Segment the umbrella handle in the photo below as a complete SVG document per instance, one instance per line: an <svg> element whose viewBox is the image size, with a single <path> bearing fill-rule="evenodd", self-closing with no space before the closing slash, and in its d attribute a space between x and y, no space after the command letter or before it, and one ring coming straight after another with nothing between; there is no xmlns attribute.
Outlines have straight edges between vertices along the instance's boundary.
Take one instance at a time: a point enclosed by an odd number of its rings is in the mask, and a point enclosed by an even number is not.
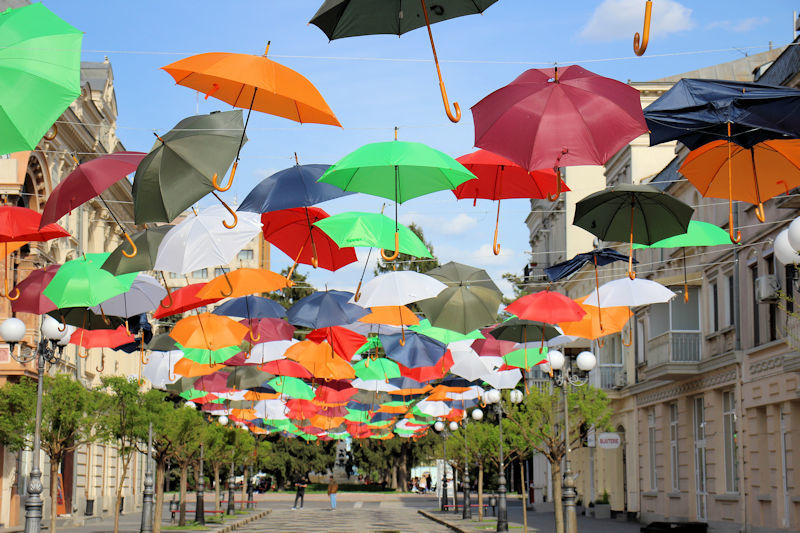
<svg viewBox="0 0 800 533"><path fill-rule="evenodd" d="M226 221L223 220L223 226L228 229L232 229L237 226L238 222L238 216L234 210L225 202L217 195L215 191L212 191L212 193L222 205L234 218L233 222L230 224Z"/></svg>
<svg viewBox="0 0 800 533"><path fill-rule="evenodd" d="M401 338L399 342L401 346L405 346L406 341L405 338L405 331L403 327L401 325Z"/></svg>
<svg viewBox="0 0 800 533"><path fill-rule="evenodd" d="M11 292L16 291L16 295L14 296L9 292L8 287L8 280L7 277L4 281L6 298L11 301L15 301L20 298L20 293L18 288L16 287L13 288Z"/></svg>
<svg viewBox="0 0 800 533"><path fill-rule="evenodd" d="M492 251L495 256L499 255L501 247L498 242L499 215L500 213L500 201L498 201L497 211L496 224L494 232L494 237Z"/></svg>
<svg viewBox="0 0 800 533"><path fill-rule="evenodd" d="M420 0L429 36L432 51L439 79L440 90L442 97L446 113L451 122L456 123L460 121L461 117L461 111L458 102L453 102L453 106L455 109L455 115L451 112L449 103L439 64L429 20L428 11L425 0Z"/></svg>
<svg viewBox="0 0 800 533"><path fill-rule="evenodd" d="M395 233L395 249L393 255L386 255L384 248L380 252L383 259L388 262L393 261L398 258L399 252L399 233L397 230Z"/></svg>
<svg viewBox="0 0 800 533"><path fill-rule="evenodd" d="M99 367L96 367L96 371L101 374L104 370L105 360L104 352L105 351L101 352L101 362Z"/></svg>
<svg viewBox="0 0 800 533"><path fill-rule="evenodd" d="M650 26L652 9L652 0L647 0L645 10L644 25L641 37L641 46L640 43L640 34L636 31L633 41L633 45L634 53L638 56L642 56L646 51L649 41Z"/></svg>
<svg viewBox="0 0 800 533"><path fill-rule="evenodd" d="M740 243L742 239L741 232L737 230L735 235L734 236L733 221L729 219L729 234L731 241L735 244L736 244Z"/></svg>
<svg viewBox="0 0 800 533"><path fill-rule="evenodd" d="M171 307L174 303L173 299L172 294L168 285L165 277L163 271L160 271L162 279L167 292L167 297L169 304L165 306L163 302L164 302L163 298L159 305L159 306L166 309Z"/></svg>
<svg viewBox="0 0 800 533"><path fill-rule="evenodd" d="M357 302L360 300L361 295L360 288L361 290L362 281L359 281L354 297L354 301Z"/></svg>
<svg viewBox="0 0 800 533"><path fill-rule="evenodd" d="M48 133L44 135L43 139L48 141L52 141L53 140L57 137L58 131L57 125L54 123L48 131ZM52 131L51 135L49 132Z"/></svg>
<svg viewBox="0 0 800 533"><path fill-rule="evenodd" d="M126 250L122 250L122 254L127 258L132 258L136 256L138 252L138 248L132 240L130 236L127 232L124 232L124 237L130 245L133 251L129 254Z"/></svg>
<svg viewBox="0 0 800 533"><path fill-rule="evenodd" d="M88 349L85 348L84 353L84 355L81 355L79 349L78 351L78 355L83 359L85 359L89 357L89 354Z"/></svg>
<svg viewBox="0 0 800 533"><path fill-rule="evenodd" d="M261 337L260 333L256 332L253 331L251 326L250 336L252 341L253 340L256 344L259 340L260 342ZM248 353L248 358L249 356L249 351Z"/></svg>
<svg viewBox="0 0 800 533"><path fill-rule="evenodd" d="M312 256L311 261L311 265L314 269L318 268L319 265L318 260L316 256Z"/></svg>
<svg viewBox="0 0 800 533"><path fill-rule="evenodd" d="M601 348L605 346L605 340L602 340L598 339L597 342L599 348Z"/></svg>
<svg viewBox="0 0 800 533"><path fill-rule="evenodd" d="M629 329L628 343L627 341L626 343L623 337L621 340L623 346L628 347L632 346L633 337L632 334L632 329Z"/></svg>
<svg viewBox="0 0 800 533"><path fill-rule="evenodd" d="M220 290L220 294L224 297L228 297L232 295L234 290L227 274L227 271L223 270L223 275L227 283L229 288L229 292L225 293L224 291Z"/></svg>
<svg viewBox="0 0 800 533"><path fill-rule="evenodd" d="M101 315L103 322L107 325L111 325L111 322L105 314L101 304L100 308L101 314Z"/></svg>
<svg viewBox="0 0 800 533"><path fill-rule="evenodd" d="M223 187L218 184L219 177L217 173L214 174L212 178L212 184L215 189L220 192L225 192L229 190L232 186L238 165L238 161L233 163L228 184L227 186Z"/></svg>
<svg viewBox="0 0 800 533"><path fill-rule="evenodd" d="M759 221L759 222L764 223L765 221L765 215L763 203L759 203L755 208L755 212L756 216Z"/></svg>
<svg viewBox="0 0 800 533"><path fill-rule="evenodd" d="M562 181L560 172L556 172L557 188L556 193L554 196L549 193L547 195L547 200L550 202L554 202L558 200L562 192Z"/></svg>

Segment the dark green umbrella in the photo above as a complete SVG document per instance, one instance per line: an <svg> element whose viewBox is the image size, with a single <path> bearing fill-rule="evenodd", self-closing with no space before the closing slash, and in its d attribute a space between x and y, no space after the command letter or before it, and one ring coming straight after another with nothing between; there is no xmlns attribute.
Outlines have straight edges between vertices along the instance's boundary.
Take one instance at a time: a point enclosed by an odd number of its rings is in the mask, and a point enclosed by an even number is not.
<svg viewBox="0 0 800 533"><path fill-rule="evenodd" d="M195 382L200 378L198 377L181 377L173 383L165 385L164 389L168 392L179 394L186 391L193 390L193 386Z"/></svg>
<svg viewBox="0 0 800 533"><path fill-rule="evenodd" d="M522 320L516 317L512 317L490 331L490 333L495 339L522 343L526 343L536 341L546 341L561 334L551 325L536 321Z"/></svg>
<svg viewBox="0 0 800 533"><path fill-rule="evenodd" d="M261 386L265 382L275 377L273 374L259 370L259 368L254 366L239 366L231 368L227 381L227 387L234 388L240 390L244 390Z"/></svg>
<svg viewBox="0 0 800 533"><path fill-rule="evenodd" d="M576 204L573 224L586 230L604 241L630 242L629 265L629 278L636 278L633 269L633 243L649 245L666 238L686 233L694 209L683 202L650 185L638 185L620 184L585 197Z"/></svg>
<svg viewBox="0 0 800 533"><path fill-rule="evenodd" d="M465 334L496 321L498 308L502 300L502 293L490 278L489 274L484 270L450 261L450 262L425 273L449 286L435 297L417 302L420 309L428 318L433 326L459 332Z"/></svg>
<svg viewBox="0 0 800 533"><path fill-rule="evenodd" d="M73 307L57 309L49 312L48 314L62 323L87 330L104 329L115 329L126 323L126 319L121 317L96 314L86 307Z"/></svg>
<svg viewBox="0 0 800 533"><path fill-rule="evenodd" d="M134 177L132 193L134 198L134 219L136 224L151 222L170 222L184 211L210 192L236 217L235 212L216 195L213 183L214 176L224 176L236 156L244 128L241 109L188 117L182 120L169 132L159 137L151 151L141 162Z"/></svg>
<svg viewBox="0 0 800 533"><path fill-rule="evenodd" d="M150 342L146 346L146 348L152 351L161 351L166 352L178 349L176 341L167 333L163 333L153 337Z"/></svg>

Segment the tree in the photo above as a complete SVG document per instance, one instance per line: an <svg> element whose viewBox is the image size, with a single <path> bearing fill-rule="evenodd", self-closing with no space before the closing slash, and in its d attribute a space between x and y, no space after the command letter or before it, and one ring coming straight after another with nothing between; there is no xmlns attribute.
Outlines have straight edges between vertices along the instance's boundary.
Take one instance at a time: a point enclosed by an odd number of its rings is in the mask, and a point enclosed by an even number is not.
<svg viewBox="0 0 800 533"><path fill-rule="evenodd" d="M375 275L396 270L409 270L424 273L440 266L438 259L436 258L432 244L425 240L423 230L413 222L407 227L416 235L420 238L430 252L432 257L421 259L401 252L394 261L386 262L379 254L378 259L374 272ZM387 255L394 251L386 250Z"/></svg>
<svg viewBox="0 0 800 533"><path fill-rule="evenodd" d="M0 390L0 412L4 416L0 416L0 444L12 451L22 450L27 445L29 440L28 436L33 433L35 416L36 392L36 383L31 379L24 377L18 382L7 381Z"/></svg>
<svg viewBox="0 0 800 533"><path fill-rule="evenodd" d="M174 410L171 427L166 431L167 437L172 443L171 450L169 456L172 461L177 464L180 472L179 497L179 527L186 526L186 496L189 466L193 464L199 454L201 438L205 423L201 414L193 408L185 407L180 407Z"/></svg>
<svg viewBox="0 0 800 533"><path fill-rule="evenodd" d="M254 461L255 440L253 435L249 430L237 428L234 433L233 452L233 457L234 465L242 464L243 468L242 498L240 506L241 510L245 508L246 492L249 475L249 467Z"/></svg>
<svg viewBox="0 0 800 533"><path fill-rule="evenodd" d="M470 422L460 427L448 440L449 456L463 458L465 454L465 447L468 460L470 464L477 464L478 472L477 479L479 520L483 519L483 495L484 481L487 461L495 464L499 463L499 431L496 424L489 422ZM508 439L504 432L504 441Z"/></svg>
<svg viewBox="0 0 800 533"><path fill-rule="evenodd" d="M360 470L377 474L377 478L391 488L405 490L408 485L410 468L414 465L438 457L436 453L438 441L438 436L432 433L428 433L418 438L401 438L397 437L386 440L357 439L353 444L353 454L355 463Z"/></svg>
<svg viewBox="0 0 800 533"><path fill-rule="evenodd" d="M563 429L563 391L558 388L546 385L542 387L532 387L521 404L515 405L508 403L504 405L508 419L519 435L530 443L531 448L545 457L551 463L551 480L553 489L556 531L563 531L564 523L561 487L561 464L566 452ZM580 442L581 436L580 428L594 426L602 430L610 428L611 411L608 399L604 391L587 385L580 387L568 387L569 434L570 448L574 447Z"/></svg>
<svg viewBox="0 0 800 533"><path fill-rule="evenodd" d="M319 441L309 442L299 438L290 438L280 435L270 435L267 440L270 444L271 453L266 456L259 454L259 466L275 477L279 487L283 487L287 481L292 480L302 474L314 471L319 472L324 472L333 467L336 460L336 441L323 442L318 444Z"/></svg>
<svg viewBox="0 0 800 533"><path fill-rule="evenodd" d="M211 468L213 473L215 498L215 510L220 512L220 472L223 467L228 465L232 462L233 456L233 449L232 444L235 438L233 434L234 428L223 426L218 423L209 423L205 428L202 435L205 461Z"/></svg>
<svg viewBox="0 0 800 533"><path fill-rule="evenodd" d="M529 278L511 273L502 273L502 278L510 283L512 286L514 296L513 299L508 299L504 297L504 304L508 304L515 300L532 292L531 288L528 283Z"/></svg>
<svg viewBox="0 0 800 533"><path fill-rule="evenodd" d="M146 395L146 408L151 418L153 426L152 457L156 464L154 518L153 533L161 533L161 521L163 512L164 486L165 474L172 450L173 440L171 429L174 424L174 414L176 410L175 404L166 400L166 394L153 390Z"/></svg>
<svg viewBox="0 0 800 533"><path fill-rule="evenodd" d="M315 289L308 283L307 275L302 274L298 271L295 271L292 277L293 285L282 290L268 293L265 296L278 302L284 307L288 309L295 303L301 299L314 293ZM280 274L286 278L289 274L289 269L288 267L281 270Z"/></svg>

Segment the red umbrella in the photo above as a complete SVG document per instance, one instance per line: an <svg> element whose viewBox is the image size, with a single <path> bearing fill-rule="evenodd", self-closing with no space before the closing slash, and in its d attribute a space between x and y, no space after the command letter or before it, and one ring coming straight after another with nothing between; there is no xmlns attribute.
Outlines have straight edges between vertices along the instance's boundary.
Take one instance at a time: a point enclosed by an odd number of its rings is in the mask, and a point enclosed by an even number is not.
<svg viewBox="0 0 800 533"><path fill-rule="evenodd" d="M318 415L330 418L343 417L348 414L348 410L343 406L333 406L320 409Z"/></svg>
<svg viewBox="0 0 800 533"><path fill-rule="evenodd" d="M410 378L420 382L426 382L440 379L447 375L454 363L450 350L447 350L440 360L430 366L410 368L404 366L398 363L399 368L402 376Z"/></svg>
<svg viewBox="0 0 800 533"><path fill-rule="evenodd" d="M146 154L139 152L119 152L102 156L80 165L55 187L49 196L44 207L40 224L43 226L56 221L92 198L99 196L108 211L123 232L125 238L132 247L131 257L136 254L136 248L127 232L117 219L101 194L115 183L123 179L129 174L135 171L137 167Z"/></svg>
<svg viewBox="0 0 800 533"><path fill-rule="evenodd" d="M263 213L261 217L264 238L289 256L295 259L295 265L291 268L287 278L290 278L297 264L306 264L332 271L335 271L344 266L356 262L357 258L353 247L339 248L331 238L312 223L330 216L323 210L316 207L302 207Z"/></svg>
<svg viewBox="0 0 800 533"><path fill-rule="evenodd" d="M344 359L349 362L356 351L368 341L366 337L351 330L338 326L323 328L313 330L307 334L305 338L319 344L326 341L332 346L335 353Z"/></svg>
<svg viewBox="0 0 800 533"><path fill-rule="evenodd" d="M311 400L295 399L291 399L286 402L286 406L288 410L287 417L294 419L302 419L309 418L319 412L321 408L315 404Z"/></svg>
<svg viewBox="0 0 800 533"><path fill-rule="evenodd" d="M491 335L490 332L494 327L489 328L481 329L481 333L484 335L485 339L476 339L471 345L472 349L481 356L490 356L501 357L515 350L516 343L511 341L498 340Z"/></svg>
<svg viewBox="0 0 800 533"><path fill-rule="evenodd" d="M559 293L546 290L526 295L516 300L507 306L506 310L510 313L517 315L520 319L536 321L552 324L563 322L573 322L581 320L586 314L585 310L573 300Z"/></svg>
<svg viewBox="0 0 800 533"><path fill-rule="evenodd" d="M223 363L227 366L255 366L258 364L252 364L248 362L249 353L245 352L240 352L229 359L228 359Z"/></svg>
<svg viewBox="0 0 800 533"><path fill-rule="evenodd" d="M211 304L223 299L223 297L206 299L201 299L196 297L196 293L206 285L206 283L189 284L171 293L172 301L172 305L165 307L170 303L169 295L162 300L160 306L154 313L153 318L158 319L186 312L193 309Z"/></svg>
<svg viewBox="0 0 800 533"><path fill-rule="evenodd" d="M334 404L345 403L359 391L351 386L349 381L345 380L336 380L334 381L329 381L317 388L315 394L315 401L326 404ZM345 416L343 415L325 415L328 416Z"/></svg>
<svg viewBox="0 0 800 533"><path fill-rule="evenodd" d="M259 366L260 370L276 375L292 377L303 379L308 379L312 378L312 374L304 367L297 362L286 359L282 359L269 362Z"/></svg>
<svg viewBox="0 0 800 533"><path fill-rule="evenodd" d="M41 293L47 286L55 275L61 265L50 265L45 268L32 271L26 278L16 285L19 295L18 299L12 301L11 304L12 311L17 313L24 312L34 314L44 314L57 309L56 305L48 298Z"/></svg>
<svg viewBox="0 0 800 533"><path fill-rule="evenodd" d="M130 342L135 342L133 335L127 332L125 326L121 326L116 329L109 329L87 330L79 328L74 331L70 339L69 343L81 346L87 349L101 347L114 348Z"/></svg>
<svg viewBox="0 0 800 533"><path fill-rule="evenodd" d="M485 150L479 150L456 159L477 177L458 186L453 192L458 199L473 199L473 207L478 198L497 201L497 215L493 248L494 254L499 256L500 248L497 242L500 208L500 200L505 199L519 198L532 199L553 198L552 194L559 190L570 191L562 181L558 185L556 173L551 169L528 171L503 157Z"/></svg>
<svg viewBox="0 0 800 533"><path fill-rule="evenodd" d="M640 101L639 91L624 83L597 75L574 64L563 68L533 69L526 71L508 85L493 92L472 107L476 146L504 156L528 170L580 165L602 165L630 141L648 131Z"/></svg>
<svg viewBox="0 0 800 533"><path fill-rule="evenodd" d="M244 340L249 343L255 345L255 344L282 340L288 340L292 339L295 328L284 320L276 318L264 318L260 319L246 319L238 321L247 326L249 331ZM252 335L255 334L258 342L254 341Z"/></svg>

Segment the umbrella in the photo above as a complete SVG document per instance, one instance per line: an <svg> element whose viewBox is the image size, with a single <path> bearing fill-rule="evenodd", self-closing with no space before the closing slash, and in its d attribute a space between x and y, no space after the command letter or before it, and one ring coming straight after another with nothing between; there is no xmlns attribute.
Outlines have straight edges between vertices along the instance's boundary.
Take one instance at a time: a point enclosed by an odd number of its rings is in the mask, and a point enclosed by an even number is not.
<svg viewBox="0 0 800 533"><path fill-rule="evenodd" d="M492 370L490 366L485 362L484 358L480 357L473 349L468 346L455 346L450 348L451 353L454 363L450 370L453 375L462 377L470 381L474 381Z"/></svg>
<svg viewBox="0 0 800 533"><path fill-rule="evenodd" d="M547 347L531 350L526 347L525 348L515 350L507 354L503 357L504 361L507 365L517 367L523 370L527 370L536 365L546 360L548 349Z"/></svg>
<svg viewBox="0 0 800 533"><path fill-rule="evenodd" d="M299 378L302 379L311 379L313 376L308 370L297 362L286 359L279 359L270 361L258 367L265 372L268 372L275 375Z"/></svg>
<svg viewBox="0 0 800 533"><path fill-rule="evenodd" d="M291 340L294 333L294 327L289 324L285 321L277 318L265 318L261 319L246 319L239 321L250 329L244 340L253 345L280 340ZM258 342L253 338L254 335Z"/></svg>
<svg viewBox="0 0 800 533"><path fill-rule="evenodd" d="M490 331L492 337L498 340L512 341L525 343L535 341L541 341L543 342L560 334L553 326L544 323L516 318L510 318L499 325Z"/></svg>
<svg viewBox="0 0 800 533"><path fill-rule="evenodd" d="M359 319L359 321L368 324L376 324L397 326L410 325L418 325L420 321L413 311L406 306L371 306L369 314Z"/></svg>
<svg viewBox="0 0 800 533"><path fill-rule="evenodd" d="M146 348L153 351L160 351L162 352L173 351L177 349L175 340L166 333L162 333L153 337L147 344Z"/></svg>
<svg viewBox="0 0 800 533"><path fill-rule="evenodd" d="M327 213L322 209L314 207L301 207L264 213L261 217L264 239L277 247L291 258L296 258L286 278L290 278L298 263L311 265L315 268L319 267L331 271L335 271L349 264L356 262L357 258L353 247L340 248L333 240L318 227L314 226L314 222L328 217Z"/></svg>
<svg viewBox="0 0 800 533"><path fill-rule="evenodd" d="M316 329L352 323L369 313L369 311L360 306L348 302L353 297L353 293L335 290L316 292L297 301L287 312L287 319L290 324Z"/></svg>
<svg viewBox="0 0 800 533"><path fill-rule="evenodd" d="M473 207L478 198L497 201L497 213L493 247L494 256L500 254L500 246L497 241L501 200L515 198L536 199L552 198L552 194L558 191L569 191L565 183L556 181L561 180L552 169L529 171L501 156L485 150L479 150L456 159L476 176L477 180L470 180L458 186L453 192L458 199L473 199Z"/></svg>
<svg viewBox="0 0 800 533"><path fill-rule="evenodd" d="M324 404L341 404L345 403L354 395L359 391L352 385L350 380L333 380L327 382L323 385L319 386L315 392L315 401ZM336 413L336 416L343 416L342 410L335 410L327 408L321 413L330 416L328 413Z"/></svg>
<svg viewBox="0 0 800 533"><path fill-rule="evenodd" d="M586 230L603 240L610 241L630 242L628 275L632 280L635 276L633 269L633 243L650 244L659 240L686 232L694 209L683 202L652 186L620 184L592 194L576 203L573 224Z"/></svg>
<svg viewBox="0 0 800 533"><path fill-rule="evenodd" d="M446 284L446 288L433 298L421 301L417 304L434 326L452 330L466 334L480 327L495 322L498 308L502 300L502 293L485 270L454 262L450 262L427 272L425 274Z"/></svg>
<svg viewBox="0 0 800 533"><path fill-rule="evenodd" d="M715 225L710 223L693 220L689 222L688 230L686 233L667 238L656 242L648 246L642 245L634 245L634 249L641 248L682 248L683 254L684 286L684 300L687 304L689 300L689 295L686 271L685 247L691 247L725 245L729 245L733 243L727 232Z"/></svg>
<svg viewBox="0 0 800 533"><path fill-rule="evenodd" d="M597 307L635 307L659 303L666 303L677 294L660 284L651 280L635 279L625 277L607 283L590 293L584 301L585 304Z"/></svg>
<svg viewBox="0 0 800 533"><path fill-rule="evenodd" d="M138 166L133 182L132 194L134 198L134 220L137 225L149 222L170 222L209 193L213 193L234 218L233 224L224 223L231 228L235 226L238 220L235 212L218 197L213 184L218 175L224 175L236 155L236 146L245 140L241 111L233 110L189 117L182 120L169 132L157 138L156 142L151 150Z"/></svg>
<svg viewBox="0 0 800 533"><path fill-rule="evenodd" d="M18 313L24 312L34 314L44 314L57 308L53 302L42 293L55 275L61 265L49 265L42 269L33 270L27 277L16 285L18 293L17 299L11 301L11 308L13 312Z"/></svg>
<svg viewBox="0 0 800 533"><path fill-rule="evenodd" d="M70 336L69 343L81 346L87 349L101 347L113 348L132 341L134 337L121 326L115 329L86 330L79 328Z"/></svg>
<svg viewBox="0 0 800 533"><path fill-rule="evenodd" d="M398 367L402 376L409 377L417 381L423 382L427 382L441 379L446 376L453 365L453 359L450 351L448 349L444 354L440 360L429 366L422 366L410 368L398 363Z"/></svg>
<svg viewBox="0 0 800 533"><path fill-rule="evenodd" d="M296 361L312 373L313 377L324 379L353 379L355 375L352 367L344 358L335 356L332 347L325 342L318 344L312 341L302 341L291 346L285 353L286 358Z"/></svg>
<svg viewBox="0 0 800 533"><path fill-rule="evenodd" d="M319 344L326 341L331 347L334 353L349 362L358 349L364 345L367 341L366 337L350 330L337 326L333 326L325 328L317 329L313 330L306 335L305 339Z"/></svg>
<svg viewBox="0 0 800 533"><path fill-rule="evenodd" d="M286 312L284 308L274 300L267 298L250 295L232 299L218 306L212 314L251 319L256 318L281 318L286 316Z"/></svg>
<svg viewBox="0 0 800 533"><path fill-rule="evenodd" d="M235 346L228 346L214 350L195 348L188 348L180 345L178 346L184 354L184 360L196 363L199 365L214 368L217 363L226 363L238 353L239 349ZM178 362L176 364L175 371L187 376L184 372L179 370ZM210 373L209 371L204 371L195 375L206 375Z"/></svg>
<svg viewBox="0 0 800 533"><path fill-rule="evenodd" d="M160 388L179 379L173 372L175 364L182 356L182 352L174 350L163 352L155 351L150 354L148 360L142 367L142 375L150 381L152 386L156 388Z"/></svg>
<svg viewBox="0 0 800 533"><path fill-rule="evenodd" d="M217 295L224 297L238 297L256 293L264 293L279 290L287 286L285 277L268 270L257 268L240 268L229 272L223 268L223 274L214 278L197 292L197 298L208 298Z"/></svg>
<svg viewBox="0 0 800 533"><path fill-rule="evenodd" d="M522 372L516 368L514 369L488 373L481 377L481 379L496 389L513 389L522 378Z"/></svg>
<svg viewBox="0 0 800 533"><path fill-rule="evenodd" d="M391 378L388 383L393 386L397 387L397 389L389 392L393 395L402 395L407 396L411 395L424 394L431 390L432 387L428 384L424 384L408 377L398 377L396 378Z"/></svg>
<svg viewBox="0 0 800 533"><path fill-rule="evenodd" d="M252 240L261 230L258 215L251 213L241 213L235 231L229 231L219 227L226 215L226 209L220 206L213 206L202 210L198 215L190 215L170 230L159 245L158 253L153 269L186 274L199 269L230 264L238 252Z"/></svg>
<svg viewBox="0 0 800 533"><path fill-rule="evenodd" d="M229 318L206 313L202 313L197 315L184 318L177 322L171 331L169 335L184 347L189 348L196 348L206 350L214 350L226 347L238 346L249 330L245 326Z"/></svg>
<svg viewBox="0 0 800 533"><path fill-rule="evenodd" d="M507 353L515 349L515 341L498 340L491 333L492 328L486 328L481 331L485 338L476 340L471 344L471 348L477 352L480 356L491 357L501 357Z"/></svg>
<svg viewBox="0 0 800 533"><path fill-rule="evenodd" d="M235 389L242 390L258 387L263 383L273 378L273 374L263 371L256 367L241 366L233 369L229 374L226 382L227 386Z"/></svg>
<svg viewBox="0 0 800 533"><path fill-rule="evenodd" d="M519 298L506 307L506 312L516 315L521 319L537 321L552 324L563 322L571 322L580 320L587 312L571 299L559 293L547 290L526 295Z"/></svg>
<svg viewBox="0 0 800 533"><path fill-rule="evenodd" d="M282 376L278 376L269 381L268 384L283 395L294 398L310 400L314 398L314 391L308 384L297 378Z"/></svg>
<svg viewBox="0 0 800 533"><path fill-rule="evenodd" d="M365 380L387 380L392 378L396 378L401 376L400 370L396 362L381 357L374 360L368 358L358 362L353 365L356 377Z"/></svg>
<svg viewBox="0 0 800 533"><path fill-rule="evenodd" d="M416 405L414 409L424 414L437 417L445 416L453 409L443 401L431 401L423 400Z"/></svg>
<svg viewBox="0 0 800 533"><path fill-rule="evenodd" d="M599 266L604 266L616 261L628 261L629 257L611 248L604 248L602 249L596 249L589 252L577 254L571 259L545 268L545 272L551 282L559 281L573 274L581 269L585 264L590 263L594 264L595 270ZM634 259L634 263L639 262ZM635 243L634 248L638 247Z"/></svg>
<svg viewBox="0 0 800 533"><path fill-rule="evenodd" d="M211 374L200 377L193 383L193 388L200 391L204 391L214 393L225 393L234 390L226 384L230 374L228 371L222 370L218 370Z"/></svg>
<svg viewBox="0 0 800 533"><path fill-rule="evenodd" d="M253 346L250 354L249 361L254 364L263 364L271 361L285 359L285 353L290 347L298 342L296 339L289 339L285 340L277 340L260 343Z"/></svg>
<svg viewBox="0 0 800 533"><path fill-rule="evenodd" d="M367 380L357 378L351 381L352 387L361 390L369 391L378 393L379 392L390 392L397 391L398 387L390 383L383 379ZM397 377L392 379L398 379Z"/></svg>
<svg viewBox="0 0 800 533"><path fill-rule="evenodd" d="M397 129L395 129L395 141L367 144L350 153L328 169L319 181L337 186L343 190L361 192L389 199L395 201L395 242L392 255L387 255L382 248L381 255L387 262L396 259L399 253L399 230L397 206L407 200L441 190L453 189L467 180L475 179L474 175L451 157L422 143L396 141Z"/></svg>
<svg viewBox="0 0 800 533"><path fill-rule="evenodd" d="M435 339L448 345L464 341L470 341L466 344L471 344L471 340L482 339L483 337L479 330L473 330L465 334L443 328L433 327L427 319L422 319L418 326L409 326L410 330Z"/></svg>
<svg viewBox="0 0 800 533"><path fill-rule="evenodd" d="M130 252L124 251L126 257L134 257L137 253L137 248L130 236L119 221L102 196L103 192L135 170L146 154L139 152L118 152L107 154L81 164L57 185L51 192L43 209L41 227L57 221L62 217L94 197L99 197L109 213L122 231L124 236L131 248ZM77 158L73 155L76 164L78 164Z"/></svg>
<svg viewBox="0 0 800 533"><path fill-rule="evenodd" d="M332 185L316 182L330 166L326 164L316 164L298 165L279 171L263 180L251 190L239 206L238 211L248 211L261 214L276 211L315 205L323 202L352 194Z"/></svg>
<svg viewBox="0 0 800 533"><path fill-rule="evenodd" d="M414 333L410 333L404 339L399 335L381 335L380 338L387 357L409 368L413 368L433 365L443 357L447 348L445 344L426 336Z"/></svg>
<svg viewBox="0 0 800 533"><path fill-rule="evenodd" d="M510 84L490 94L472 107L475 133L475 146L503 156L529 170L580 165L603 165L627 143L648 131L643 115L638 90L624 83L597 75L574 64L563 68L530 69L519 76ZM549 198L554 201L561 193L558 186L556 196Z"/></svg>
<svg viewBox="0 0 800 533"><path fill-rule="evenodd" d="M108 316L96 314L86 307L69 307L65 308L59 308L46 313L64 324L87 330L104 329L115 329L127 323L124 317Z"/></svg>
<svg viewBox="0 0 800 533"><path fill-rule="evenodd" d="M81 257L64 263L42 293L60 308L69 307L84 307L95 306L108 299L128 291L137 275L133 273L116 276L100 268L109 255L108 253L96 253L94 254L85 254Z"/></svg>
<svg viewBox="0 0 800 533"><path fill-rule="evenodd" d="M576 300L576 301L586 313L580 321L566 322L559 324L565 335L593 340L597 339L603 336L622 331L625 325L633 314L627 306L613 307L607 307L603 308L605 320L600 320L600 308L585 304L587 297Z"/></svg>
<svg viewBox="0 0 800 533"><path fill-rule="evenodd" d="M90 308L96 313L106 313L127 318L151 311L157 308L162 298L166 297L167 292L154 277L139 273L135 278L129 290L123 293L103 301Z"/></svg>
<svg viewBox="0 0 800 533"><path fill-rule="evenodd" d="M0 98L0 129L3 133L0 143L0 154L4 154L34 149L42 137L52 127L54 132L48 139L52 140L58 132L54 123L75 99L81 94L80 71L80 51L83 33L65 22L41 4L32 4L13 9L8 9L0 13L0 62L3 66L2 91Z"/></svg>
<svg viewBox="0 0 800 533"><path fill-rule="evenodd" d="M438 0L428 8L425 0L414 2L389 2L375 3L362 0L326 0L310 21L324 32L330 40L353 36L380 34L394 34L399 35L426 25L439 80L440 90L447 116L453 122L458 122L462 116L459 103L454 102L455 114L451 111L437 56L430 24L470 14L480 14L498 0Z"/></svg>
<svg viewBox="0 0 800 533"><path fill-rule="evenodd" d="M173 77L176 83L214 97L235 107L249 109L228 185L224 187L220 186L215 176L213 183L216 190L223 192L231 188L238 164L241 148L245 140L245 132L252 109L302 123L313 123L342 126L319 92L310 81L297 72L267 58L270 45L268 41L264 54L260 56L246 54L224 53L205 53L181 59L161 68Z"/></svg>
<svg viewBox="0 0 800 533"><path fill-rule="evenodd" d="M197 292L203 288L207 283L201 283L190 284L174 291L163 300L158 308L153 315L153 318L159 319L178 314L215 303L222 299L222 296L205 299L197 298Z"/></svg>

